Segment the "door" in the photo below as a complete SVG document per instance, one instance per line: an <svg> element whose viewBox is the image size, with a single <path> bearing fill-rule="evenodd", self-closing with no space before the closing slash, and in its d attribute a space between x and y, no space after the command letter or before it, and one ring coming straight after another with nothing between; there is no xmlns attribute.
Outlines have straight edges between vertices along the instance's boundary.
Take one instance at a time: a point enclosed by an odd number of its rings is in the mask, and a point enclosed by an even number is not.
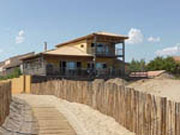
<svg viewBox="0 0 180 135"><path fill-rule="evenodd" d="M81 75L83 71L83 69L81 69L81 62L77 62L77 75Z"/></svg>
<svg viewBox="0 0 180 135"><path fill-rule="evenodd" d="M77 68L80 69L81 69L81 62L77 62Z"/></svg>
<svg viewBox="0 0 180 135"><path fill-rule="evenodd" d="M60 61L60 72L61 74L65 74L66 68L66 64L67 66L66 61Z"/></svg>

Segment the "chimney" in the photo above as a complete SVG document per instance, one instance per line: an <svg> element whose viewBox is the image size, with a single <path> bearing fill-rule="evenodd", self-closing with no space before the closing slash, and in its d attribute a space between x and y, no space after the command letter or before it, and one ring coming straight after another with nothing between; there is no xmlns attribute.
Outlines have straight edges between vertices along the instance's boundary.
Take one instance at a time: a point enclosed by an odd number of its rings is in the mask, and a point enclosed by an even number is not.
<svg viewBox="0 0 180 135"><path fill-rule="evenodd" d="M47 51L47 42L44 42L44 51Z"/></svg>

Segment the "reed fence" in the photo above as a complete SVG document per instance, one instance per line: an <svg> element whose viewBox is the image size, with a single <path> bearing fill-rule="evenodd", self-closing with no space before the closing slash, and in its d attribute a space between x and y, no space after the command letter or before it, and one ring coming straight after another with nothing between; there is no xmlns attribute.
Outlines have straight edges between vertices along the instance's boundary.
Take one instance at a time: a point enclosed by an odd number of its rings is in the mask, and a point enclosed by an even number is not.
<svg viewBox="0 0 180 135"><path fill-rule="evenodd" d="M104 114L108 115L112 117L119 123L131 131L139 135L180 135L180 103L168 100L164 97L160 97L149 94L143 93L131 88L127 88L114 83L109 83L101 81L87 82L89 81L80 81L58 80L51 80L46 82L36 83L31 83L31 93L35 94L48 95L54 95L59 98L67 100L71 102L76 102L80 103L85 104L93 108L98 110Z"/></svg>
<svg viewBox="0 0 180 135"><path fill-rule="evenodd" d="M11 99L11 82L1 82L0 85L0 126L2 125L5 120L5 119L8 115L9 114L9 110Z"/></svg>

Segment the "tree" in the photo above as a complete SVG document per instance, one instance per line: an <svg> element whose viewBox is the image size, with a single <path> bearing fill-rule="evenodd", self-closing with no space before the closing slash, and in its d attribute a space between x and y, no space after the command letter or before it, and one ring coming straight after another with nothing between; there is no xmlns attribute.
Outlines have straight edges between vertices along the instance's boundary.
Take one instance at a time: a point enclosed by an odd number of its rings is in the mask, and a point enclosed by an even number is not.
<svg viewBox="0 0 180 135"><path fill-rule="evenodd" d="M144 71L145 70L145 66L146 64L144 59L141 59L140 61L133 59L132 60L129 64L128 69L130 72L137 71Z"/></svg>
<svg viewBox="0 0 180 135"><path fill-rule="evenodd" d="M177 68L177 64L172 57L165 57L167 58L160 57L156 57L155 59L149 62L146 68L148 69L146 70L165 70L171 73L175 73Z"/></svg>

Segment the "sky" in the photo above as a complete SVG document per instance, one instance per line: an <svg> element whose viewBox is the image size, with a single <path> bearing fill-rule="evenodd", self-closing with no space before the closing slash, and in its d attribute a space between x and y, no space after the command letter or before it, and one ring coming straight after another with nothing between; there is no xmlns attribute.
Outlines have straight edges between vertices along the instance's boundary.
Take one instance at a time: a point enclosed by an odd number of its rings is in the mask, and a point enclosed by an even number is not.
<svg viewBox="0 0 180 135"><path fill-rule="evenodd" d="M57 44L69 40L97 31L103 31L126 35L130 37L126 42L126 61L131 61L133 58L139 60L144 58L147 62L157 56L180 55L180 1L178 0L0 0L0 61L12 56L26 53L34 51L39 52L43 50L43 44L46 40L48 44L48 48L51 49Z"/></svg>

